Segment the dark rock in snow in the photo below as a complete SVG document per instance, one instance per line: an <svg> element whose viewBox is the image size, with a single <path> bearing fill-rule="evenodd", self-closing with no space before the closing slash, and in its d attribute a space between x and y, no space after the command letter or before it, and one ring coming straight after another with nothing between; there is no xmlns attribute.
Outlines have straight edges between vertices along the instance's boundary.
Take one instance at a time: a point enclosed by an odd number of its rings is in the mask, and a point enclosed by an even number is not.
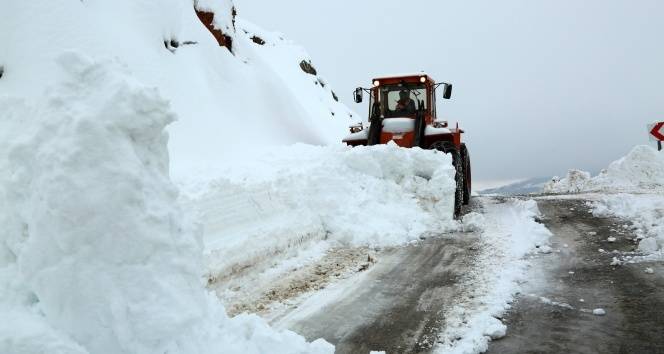
<svg viewBox="0 0 664 354"><path fill-rule="evenodd" d="M265 45L266 41L261 38L255 35L251 37L251 40L255 43L259 45Z"/></svg>
<svg viewBox="0 0 664 354"><path fill-rule="evenodd" d="M308 62L304 60L302 60L300 64L301 69L306 73L312 75L317 75L317 71L313 66L310 61Z"/></svg>

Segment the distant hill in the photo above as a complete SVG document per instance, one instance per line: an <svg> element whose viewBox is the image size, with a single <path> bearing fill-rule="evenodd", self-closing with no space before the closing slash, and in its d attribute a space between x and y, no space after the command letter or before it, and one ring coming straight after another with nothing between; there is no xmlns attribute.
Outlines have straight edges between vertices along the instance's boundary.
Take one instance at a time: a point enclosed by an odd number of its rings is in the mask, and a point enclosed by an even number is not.
<svg viewBox="0 0 664 354"><path fill-rule="evenodd" d="M488 189L477 192L483 195L489 194L508 195L519 195L533 193L537 193L542 192L544 185L551 180L551 177L536 177L504 186L496 188Z"/></svg>

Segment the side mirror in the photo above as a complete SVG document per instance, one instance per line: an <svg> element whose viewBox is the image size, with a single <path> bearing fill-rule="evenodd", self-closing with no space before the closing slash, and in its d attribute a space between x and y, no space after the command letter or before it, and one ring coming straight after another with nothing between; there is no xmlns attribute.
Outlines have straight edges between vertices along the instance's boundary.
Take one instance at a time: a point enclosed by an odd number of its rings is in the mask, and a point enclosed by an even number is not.
<svg viewBox="0 0 664 354"><path fill-rule="evenodd" d="M443 98L446 99L450 99L452 95L452 92L453 86L454 85L445 83L444 85L443 94Z"/></svg>
<svg viewBox="0 0 664 354"><path fill-rule="evenodd" d="M357 103L361 103L363 100L363 89L360 87L358 87L354 92L354 101Z"/></svg>

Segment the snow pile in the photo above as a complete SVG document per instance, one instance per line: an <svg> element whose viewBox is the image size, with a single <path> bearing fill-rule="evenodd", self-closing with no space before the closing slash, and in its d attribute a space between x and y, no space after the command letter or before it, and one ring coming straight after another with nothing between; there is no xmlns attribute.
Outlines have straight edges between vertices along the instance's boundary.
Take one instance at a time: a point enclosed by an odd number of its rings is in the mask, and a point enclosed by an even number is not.
<svg viewBox="0 0 664 354"><path fill-rule="evenodd" d="M276 332L256 316L241 316L230 320L216 299L207 293L202 282L202 244L197 232L183 217L176 202L178 192L169 180L167 141L164 129L175 117L157 90L140 84L116 63L96 63L79 54L69 53L57 59L66 81L43 100L28 101L2 97L2 106L9 108L0 112L0 192L2 199L0 218L4 227L0 233L0 315L0 353L217 353L220 349L232 353L332 353L334 348L321 340L308 345L303 338L291 332Z"/></svg>
<svg viewBox="0 0 664 354"><path fill-rule="evenodd" d="M433 151L417 149L402 149L393 144L371 147L319 147L301 145L273 150L244 163L217 173L226 177L206 183L184 182L183 189L189 194L186 203L191 209L198 209L204 225L211 272L215 274L234 268L241 269L262 260L272 259L291 247L303 248L312 243L324 240L350 246L385 246L396 245L415 240L428 231L449 229L458 226L453 220L454 171L449 156Z"/></svg>
<svg viewBox="0 0 664 354"><path fill-rule="evenodd" d="M468 275L464 285L467 289L472 289L470 296L460 299L459 303L445 314L444 332L440 336L441 343L435 350L439 353L479 353L487 350L489 341L504 337L508 328L499 319L509 309L515 295L520 289L518 282L524 279L528 264L527 256L537 253L538 248L545 247L551 234L546 227L534 221L540 214L535 200L510 200L504 205L495 204L494 200L484 199L485 216L481 240L484 244L481 248L482 252L478 257L478 265L473 273Z"/></svg>
<svg viewBox="0 0 664 354"><path fill-rule="evenodd" d="M596 191L603 191L612 192L616 191L631 192L647 192L655 190L664 190L664 154L649 146L637 146L626 156L612 163L597 176L593 177L587 172L571 170L566 178L561 179L555 178L543 188L546 193L572 193Z"/></svg>
<svg viewBox="0 0 664 354"><path fill-rule="evenodd" d="M632 227L639 240L639 251L648 254L664 250L664 195L658 194L643 194L639 195L629 194L618 194L614 195L602 195L599 200L593 201L593 211L594 215L602 217L617 217L628 220L632 223Z"/></svg>
<svg viewBox="0 0 664 354"><path fill-rule="evenodd" d="M572 169L574 170L569 170L567 176L562 179L556 176L548 183L544 185L544 193L579 193L590 188L592 178L590 172Z"/></svg>

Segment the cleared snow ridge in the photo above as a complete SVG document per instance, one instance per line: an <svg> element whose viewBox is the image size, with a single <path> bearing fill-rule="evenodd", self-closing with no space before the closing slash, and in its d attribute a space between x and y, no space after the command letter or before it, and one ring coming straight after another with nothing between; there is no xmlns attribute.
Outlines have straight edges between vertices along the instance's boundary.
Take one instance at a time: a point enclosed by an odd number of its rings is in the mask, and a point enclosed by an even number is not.
<svg viewBox="0 0 664 354"><path fill-rule="evenodd" d="M178 192L169 180L167 141L164 129L175 117L156 89L143 86L131 77L125 68L110 62L97 63L79 54L69 53L58 59L65 79L46 100L30 101L2 98L2 106L10 108L0 112L0 193L2 202L0 216L4 228L0 234L0 318L0 353L219 353L221 348L228 353L332 353L334 348L322 340L309 344L301 337L289 331L277 332L257 317L244 315L229 320L218 300L206 292L200 276L203 271L201 262L202 246L199 232L184 219L176 201Z"/></svg>
<svg viewBox="0 0 664 354"><path fill-rule="evenodd" d="M417 149L402 149L393 144L370 147L321 147L302 145L268 150L244 162L216 172L221 178L212 178L208 181L193 178L181 183L186 196L184 202L188 209L197 210L204 229L208 263L211 278L221 274L227 275L265 260L273 261L283 256L290 250L304 249L320 242L342 246L359 246L378 247L398 245L417 240L424 234L433 230L438 232L455 228L459 225L453 220L454 170L449 156L433 151Z"/></svg>

